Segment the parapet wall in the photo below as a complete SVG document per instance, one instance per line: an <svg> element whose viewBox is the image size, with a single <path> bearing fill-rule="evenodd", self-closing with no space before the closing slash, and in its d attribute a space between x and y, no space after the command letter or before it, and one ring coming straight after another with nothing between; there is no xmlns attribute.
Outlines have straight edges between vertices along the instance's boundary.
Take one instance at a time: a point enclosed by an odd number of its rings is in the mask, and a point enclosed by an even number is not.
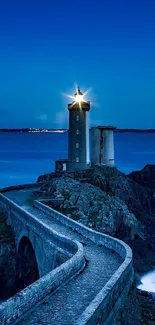
<svg viewBox="0 0 155 325"><path fill-rule="evenodd" d="M70 258L64 263L20 292L16 295L0 305L0 320L2 325L15 324L22 316L24 314L62 284L81 271L85 264L82 245L65 237L61 236L57 233L52 231L42 222L10 200L0 193L0 205L8 216L12 211L18 219L19 217L27 227L31 227L37 234L37 230L43 238L50 241L52 245L58 245L60 249L66 252ZM107 235L99 233L88 228L69 218L38 201L35 201L34 204L37 208L56 219L60 222L76 231L92 241L97 245L104 246L119 254L123 260L122 264L90 304L79 318L75 325L93 325L97 324L112 325L124 299L127 295L133 281L132 252L130 248L123 242ZM38 184L22 185L7 188L0 190L1 193L13 190L33 188L42 185L39 182Z"/></svg>
<svg viewBox="0 0 155 325"><path fill-rule="evenodd" d="M18 190L25 189L35 188L39 187L46 182L38 182L38 183L22 184L18 185L5 187L0 189L0 193L5 193L5 192ZM49 183L48 181L45 183Z"/></svg>
<svg viewBox="0 0 155 325"><path fill-rule="evenodd" d="M46 275L38 280L34 283L27 287L5 302L0 305L0 324L2 325L15 324L17 319L19 320L21 316L42 300L62 284L78 273L83 269L85 265L85 261L83 251L83 246L79 243L75 241L59 235L58 233L52 231L44 224L29 213L25 211L20 207L9 199L0 194L0 206L3 211L9 215L11 215L11 213L15 213L17 218L22 219L24 224L32 228L36 233L38 232L45 239L50 241L52 245L57 245L59 249L63 250L68 256L68 260L55 269L50 272Z"/></svg>
<svg viewBox="0 0 155 325"><path fill-rule="evenodd" d="M57 246L57 249L63 250L68 257L76 253L77 247L72 241L65 237L61 236L57 233L53 231L45 224L43 222L27 211L26 211L19 206L8 198L1 194L0 195L0 207L2 208L5 215L8 215L8 222L11 226L12 220L10 219L11 213L15 214L16 218L20 220L24 226L28 226L31 230L45 241L50 241L51 245L53 246L53 245Z"/></svg>
<svg viewBox="0 0 155 325"><path fill-rule="evenodd" d="M122 257L123 261L121 265L104 287L98 294L90 304L79 318L76 323L76 325L82 325L91 324L89 325L100 324L111 325L119 309L124 298L127 294L132 284L133 280L132 256L132 252L129 246L123 242L119 240L109 236L92 230L65 216L59 212L47 206L41 202L35 201L33 205L47 214L53 217L60 222L71 228L81 234L85 237L88 238L96 244L107 247L117 253Z"/></svg>

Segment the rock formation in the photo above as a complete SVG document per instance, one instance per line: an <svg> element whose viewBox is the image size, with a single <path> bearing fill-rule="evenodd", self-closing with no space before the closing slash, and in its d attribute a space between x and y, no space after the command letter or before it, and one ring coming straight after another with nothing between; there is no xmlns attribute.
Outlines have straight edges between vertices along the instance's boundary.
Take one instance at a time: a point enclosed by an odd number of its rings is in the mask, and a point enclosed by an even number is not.
<svg viewBox="0 0 155 325"><path fill-rule="evenodd" d="M155 165L146 165L142 170L138 171L134 171L128 175L132 180L145 187L151 188L151 189L155 190Z"/></svg>
<svg viewBox="0 0 155 325"><path fill-rule="evenodd" d="M121 239L128 243L133 250L134 256L134 265L137 272L143 272L150 269L151 265L155 263L155 257L154 253L155 247L155 238L153 226L155 230L155 199L153 190L143 186L132 180L131 178L120 172L115 167L98 166L87 170L71 173L53 173L44 175L39 177L38 181L49 181L42 186L41 191L53 199L57 200L58 209L70 217L94 229L111 235Z"/></svg>

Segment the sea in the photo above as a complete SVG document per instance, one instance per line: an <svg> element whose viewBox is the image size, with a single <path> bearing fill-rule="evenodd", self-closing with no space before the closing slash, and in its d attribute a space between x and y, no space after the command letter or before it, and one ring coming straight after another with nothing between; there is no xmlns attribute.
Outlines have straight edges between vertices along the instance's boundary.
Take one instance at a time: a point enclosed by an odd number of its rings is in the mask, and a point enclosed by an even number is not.
<svg viewBox="0 0 155 325"><path fill-rule="evenodd" d="M60 133L50 133L32 132L28 133L20 132L0 132L0 188L13 185L27 183L35 182L38 176L42 174L52 172L54 169L54 162L56 159L67 158L68 136L68 132ZM135 170L139 170L147 164L155 164L155 132L150 133L124 132L123 133L115 132L114 136L115 150L115 164L119 170L127 174Z"/></svg>
<svg viewBox="0 0 155 325"><path fill-rule="evenodd" d="M68 136L68 132L60 133L41 133L7 132L0 132L0 188L13 185L35 182L39 175L54 171L54 162L56 159L67 158ZM115 154L115 166L121 171L127 174L135 170L140 170L147 164L155 164L155 132L145 132L139 133L135 132L114 132ZM153 284L155 281L155 271L144 275L141 279L140 289L155 292L155 288Z"/></svg>

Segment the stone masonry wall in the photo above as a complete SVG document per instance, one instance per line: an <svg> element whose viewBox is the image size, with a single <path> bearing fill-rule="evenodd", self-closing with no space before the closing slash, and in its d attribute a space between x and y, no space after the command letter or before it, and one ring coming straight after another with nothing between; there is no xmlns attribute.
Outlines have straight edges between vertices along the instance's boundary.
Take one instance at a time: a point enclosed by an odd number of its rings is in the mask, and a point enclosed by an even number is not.
<svg viewBox="0 0 155 325"><path fill-rule="evenodd" d="M142 320L141 308L138 299L136 287L136 283L133 283L129 290L127 294L124 298L124 301L122 301L120 308L118 312L115 316L115 318L112 324L115 325L140 325Z"/></svg>
<svg viewBox="0 0 155 325"><path fill-rule="evenodd" d="M99 233L88 228L69 218L65 216L59 212L49 207L38 201L34 201L34 206L43 211L47 214L50 215L59 221L81 234L85 237L93 241L95 244L102 245L118 253L122 257L124 261L122 264L105 286L99 293L79 318L76 325L95 324L100 324L111 325L116 317L116 314L120 308L124 299L128 292L132 284L133 280L132 255L131 249L127 245L121 241L107 235Z"/></svg>
<svg viewBox="0 0 155 325"><path fill-rule="evenodd" d="M118 253L123 258L123 262L121 265L111 278L90 304L79 318L75 325L98 324L102 324L109 325L113 324L117 314L121 307L123 302L131 287L133 280L132 255L131 249L121 241L106 235L98 233L86 227L37 201L36 200L35 206L58 220L62 223L88 238L96 244L102 246L102 245ZM5 212L8 211L8 213L13 212L15 216L25 219L27 223L31 222L31 227L36 230L37 223L40 228L43 238L50 237L54 244L65 249L70 254L72 251L74 255L61 265L41 278L31 285L16 295L0 305L0 317L2 325L12 324L16 320L20 318L24 313L34 306L62 283L76 274L84 267L85 263L82 245L63 237L63 238L56 233L52 237L52 233L42 223L35 219L35 217L24 210L1 194L0 197L0 203L3 207ZM26 188L24 184L22 188Z"/></svg>
<svg viewBox="0 0 155 325"><path fill-rule="evenodd" d="M68 254L68 260L55 269L50 272L29 286L24 289L8 300L0 305L0 321L1 325L6 325L11 324L34 306L63 283L81 271L85 265L85 261L83 253L83 248L81 244L62 236L55 232L54 233L46 226L40 221L35 219L35 217L27 212L7 198L0 194L0 205L4 213L8 213L10 217L9 221L11 224L11 217L12 213L19 219L23 218L25 222L25 226L31 224L31 228L35 231L37 231L42 234L43 238L48 238L52 245L57 245L58 248Z"/></svg>

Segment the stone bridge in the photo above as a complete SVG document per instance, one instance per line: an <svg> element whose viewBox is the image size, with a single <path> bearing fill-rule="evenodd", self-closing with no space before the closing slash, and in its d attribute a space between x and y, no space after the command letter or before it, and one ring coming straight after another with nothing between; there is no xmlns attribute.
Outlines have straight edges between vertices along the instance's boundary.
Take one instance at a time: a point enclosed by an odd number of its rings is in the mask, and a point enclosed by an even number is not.
<svg viewBox="0 0 155 325"><path fill-rule="evenodd" d="M74 221L44 204L44 201L31 201L32 193L40 184L33 184L4 189L0 195L0 208L4 213L14 233L16 246L17 264L20 280L20 292L0 305L0 324L19 324L26 325L43 324L50 325L54 324L65 325L74 324L78 325L91 324L112 324L133 282L132 253L130 248L123 242L112 237L94 231Z"/></svg>

